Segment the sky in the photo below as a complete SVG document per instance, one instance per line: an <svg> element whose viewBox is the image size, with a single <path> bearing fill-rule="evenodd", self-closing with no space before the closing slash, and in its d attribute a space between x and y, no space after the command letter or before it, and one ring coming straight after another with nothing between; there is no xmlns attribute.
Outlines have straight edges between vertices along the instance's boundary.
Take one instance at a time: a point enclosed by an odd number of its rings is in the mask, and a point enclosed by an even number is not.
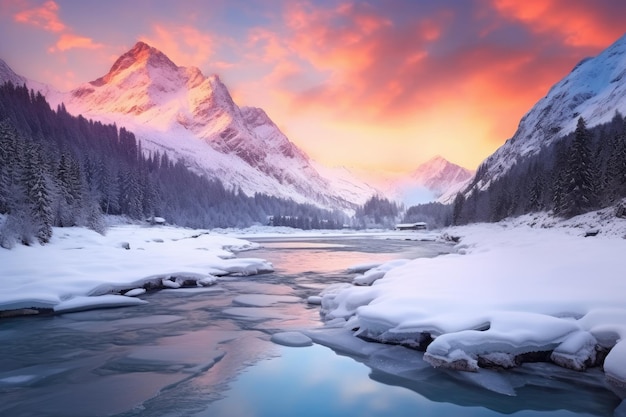
<svg viewBox="0 0 626 417"><path fill-rule="evenodd" d="M409 172L436 155L473 170L514 133L521 117L583 58L596 55L626 33L626 1L616 0L405 0L336 1L260 0L113 0L103 1L47 0L0 0L0 57L19 74L66 91L106 74L115 60L140 40L164 52L179 66L197 66L205 75L218 74L238 105L262 107L285 134L315 160L329 166L345 166L359 173L392 176Z"/></svg>

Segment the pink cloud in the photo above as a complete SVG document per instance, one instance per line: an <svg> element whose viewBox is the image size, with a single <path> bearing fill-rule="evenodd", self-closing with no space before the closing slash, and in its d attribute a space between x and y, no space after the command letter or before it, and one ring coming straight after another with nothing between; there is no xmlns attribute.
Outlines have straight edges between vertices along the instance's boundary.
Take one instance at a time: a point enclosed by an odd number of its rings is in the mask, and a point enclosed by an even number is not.
<svg viewBox="0 0 626 417"><path fill-rule="evenodd" d="M523 2L512 0L493 0L494 7L505 16L518 20L528 25L536 32L552 32L559 33L563 38L566 44L578 47L582 46L605 47L623 34L623 17L626 13L626 3L612 0L600 0L592 2L581 0L528 0Z"/></svg>
<svg viewBox="0 0 626 417"><path fill-rule="evenodd" d="M30 25L46 31L58 34L58 38L55 44L47 49L51 53L62 52L75 48L88 49L95 49L100 48L105 45L94 42L92 38L78 35L73 33L72 29L61 20L59 16L59 6L56 2L49 0L44 3L39 7L25 9L13 14L14 22ZM12 4L13 7L18 7L22 9L25 7L25 3L19 1Z"/></svg>
<svg viewBox="0 0 626 417"><path fill-rule="evenodd" d="M295 110L327 106L330 101L341 117L376 118L383 120L405 119L440 101L455 97L477 108L488 108L482 102L501 102L519 117L581 58L599 50L581 45L571 36L565 39L534 31L514 34L517 41L506 38L509 34L498 19L507 7L519 13L519 18L534 21L547 13L556 16L549 26L557 28L562 19L554 8L557 4L565 10L564 0L553 0L546 2L524 2L526 9L511 0L493 0L497 5L493 7L483 2L481 8L469 6L470 12L434 6L422 13L394 10L395 1L386 8L359 2L347 2L325 8L309 3L288 3L284 13L285 33L263 32L267 57L276 59L277 67L288 68L286 62L310 64L321 80L305 90L282 91L284 95L291 95ZM573 10L561 14L574 20L573 27L583 27L581 1L575 0ZM586 38L591 43L603 42L603 48L616 39L605 30ZM626 27L623 23L610 31L617 32ZM509 125L516 125L516 120L507 120ZM589 18L595 25L601 20ZM483 90L471 86L483 85Z"/></svg>
<svg viewBox="0 0 626 417"><path fill-rule="evenodd" d="M49 52L64 51L76 48L89 49L97 49L103 47L104 45L94 42L91 38L74 35L75 34L66 33L61 35L55 46L49 48Z"/></svg>
<svg viewBox="0 0 626 417"><path fill-rule="evenodd" d="M183 66L194 66L199 67L206 66L214 53L215 45L215 35L201 31L193 26L187 25L170 25L157 23L152 26L152 34L140 37L141 40L157 48L163 52L178 65ZM227 67L231 65L221 60L220 67Z"/></svg>
<svg viewBox="0 0 626 417"><path fill-rule="evenodd" d="M288 2L283 15L283 26L256 30L250 34L248 50L263 62L275 62L263 84L283 110L282 119L320 113L342 125L385 126L392 130L397 126L428 126L419 140L452 144L467 143L458 158L471 158L475 163L512 135L520 117L583 57L597 53L623 33L626 23L617 21L608 28L599 28L600 22L613 22L618 18L607 15L608 6L589 15L582 1L572 0L572 11L564 0L550 0L543 9L539 1L519 3L507 0L492 0L474 4L460 0L457 9L431 4L406 3L390 2L384 6L359 2L344 2L325 7L305 2ZM411 137L417 141L420 129L415 128ZM452 153L455 145L448 145Z"/></svg>
<svg viewBox="0 0 626 417"><path fill-rule="evenodd" d="M39 7L27 9L19 12L14 15L14 20L17 22L32 25L43 29L47 31L58 33L66 30L67 28L65 24L60 19L58 15L59 7L57 3L51 0L49 0Z"/></svg>

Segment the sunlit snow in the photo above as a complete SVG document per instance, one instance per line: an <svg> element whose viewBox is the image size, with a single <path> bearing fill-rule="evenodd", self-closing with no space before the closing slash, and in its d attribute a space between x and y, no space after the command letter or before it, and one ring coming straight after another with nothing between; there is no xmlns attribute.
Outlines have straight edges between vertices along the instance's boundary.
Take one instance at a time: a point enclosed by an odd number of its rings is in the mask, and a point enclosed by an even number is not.
<svg viewBox="0 0 626 417"><path fill-rule="evenodd" d="M95 308L141 304L142 300L132 297L142 294L146 289L177 288L184 286L206 286L216 283L215 274L252 275L273 270L273 266L264 260L255 258L237 258L234 253L259 246L247 241L205 231L168 227L154 227L127 225L110 228L105 236L80 228L68 228L56 229L51 244L44 246L18 246L10 250L0 250L0 272L2 276L3 288L0 294L0 310L37 309L52 309L57 312L64 312Z"/></svg>
<svg viewBox="0 0 626 417"><path fill-rule="evenodd" d="M370 270L377 279L369 286L335 286L322 293L322 314L335 325L340 318L348 329L358 329L355 335L384 342L426 348L424 359L433 366L474 372L484 366L509 368L519 365L527 355L547 354L555 364L578 370L594 365L602 350L609 351L604 367L607 378L617 390L623 391L626 381L626 315L626 281L619 275L625 266L626 240L622 237L626 229L626 221L614 218L606 227L600 227L602 237L584 237L586 228L597 219L591 213L550 229L529 227L530 218L518 219L516 223L484 224L453 228L447 232L461 237L456 253L429 259L424 258L402 263L382 274L380 267ZM366 272L355 279L355 283L368 284ZM545 218L534 222L551 221Z"/></svg>

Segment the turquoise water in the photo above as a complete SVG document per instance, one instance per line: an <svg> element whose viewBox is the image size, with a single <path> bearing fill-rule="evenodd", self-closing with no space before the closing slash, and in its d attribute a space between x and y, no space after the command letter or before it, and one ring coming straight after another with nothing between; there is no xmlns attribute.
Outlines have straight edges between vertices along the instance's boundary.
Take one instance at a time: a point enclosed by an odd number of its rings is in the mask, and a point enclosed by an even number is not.
<svg viewBox="0 0 626 417"><path fill-rule="evenodd" d="M299 348L280 347L269 340L275 332L320 328L319 307L306 304L305 300L335 282L350 282L353 276L344 270L354 264L385 261L401 257L434 256L446 250L442 245L420 242L360 238L280 242L265 242L267 248L244 254L268 259L276 266L276 273L249 277L225 277L209 289L160 291L142 296L149 303L138 307L81 312L50 317L27 317L0 321L0 417L65 417L116 416L120 417L307 416L559 416L615 416L623 417L621 400L603 386L603 376L599 369L582 374L543 364L529 364L504 374L485 373L492 381L504 376L515 388L517 396L502 395L480 387L473 375L435 370L421 361L421 352L386 345L377 355L348 355L321 345Z"/></svg>
<svg viewBox="0 0 626 417"><path fill-rule="evenodd" d="M490 405L489 394L484 397L485 406L462 406L453 403L455 397L454 388L442 384L441 389L450 391L440 394L448 397L450 402L436 402L403 386L388 385L372 379L371 369L348 357L336 355L332 350L318 345L304 348L281 348L281 356L261 362L241 374L225 394L226 398L214 402L204 411L193 416L199 417L240 416L253 417L286 416L319 416L334 417L359 416L363 417L404 416L471 416L480 417L505 415L486 407ZM612 411L601 403L595 408L592 401L611 401L611 396L590 398L589 407L601 414L561 410L520 410L515 412L514 416L540 416L563 417L601 415ZM543 396L545 408L550 408L551 394L548 390L541 390L535 394ZM524 399L509 398L512 407L523 407ZM481 402L480 393L475 393L477 403ZM569 394L575 397L576 391Z"/></svg>

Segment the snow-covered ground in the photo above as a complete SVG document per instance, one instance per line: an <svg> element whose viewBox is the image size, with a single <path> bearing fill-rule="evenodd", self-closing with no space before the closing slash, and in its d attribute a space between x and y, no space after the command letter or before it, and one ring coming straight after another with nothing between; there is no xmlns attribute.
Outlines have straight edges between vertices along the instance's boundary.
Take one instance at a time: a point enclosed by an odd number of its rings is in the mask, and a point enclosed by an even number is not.
<svg viewBox="0 0 626 417"><path fill-rule="evenodd" d="M384 342L397 343L426 349L424 357L432 366L477 372L484 367L514 367L527 360L549 360L561 366L578 370L603 362L606 379L619 395L626 397L626 301L626 256L626 220L616 218L611 209L560 222L544 214L523 217L497 224L480 224L450 228L444 233L460 238L457 253L402 263L396 261L395 267L379 266L373 275L366 271L355 283L373 282L371 286L341 285L330 288L321 294L322 311L329 326L356 330L355 335ZM599 232L595 237L585 237L587 232Z"/></svg>
<svg viewBox="0 0 626 417"><path fill-rule="evenodd" d="M149 227L137 225L112 226L104 236L83 228L55 228L52 240L47 246L36 245L29 247L19 245L10 250L0 249L0 273L2 289L0 293L0 311L27 309L18 313L36 313L35 309L52 309L58 312L66 312L94 308L141 304L146 301L131 296L141 295L143 288L176 288L189 285L205 286L213 284L218 276L231 274L250 275L273 270L273 265L261 259L236 257L234 253L258 247L251 242L205 231L168 227Z"/></svg>
<svg viewBox="0 0 626 417"><path fill-rule="evenodd" d="M615 217L612 208L560 222L545 214L530 215L495 224L481 224L450 228L439 232L376 232L374 236L392 235L401 239L459 238L457 253L413 260L395 260L386 264L357 265L350 271L357 275L353 285L343 284L332 286L310 301L321 306L327 325L369 339L425 348L424 358L435 367L482 372L483 367L513 367L526 360L548 360L565 367L580 370L603 363L607 380L619 395L626 397L626 285L623 274L626 269L626 220ZM0 250L0 275L2 279L0 311L23 309L48 309L60 312L145 303L132 295L140 295L144 288L174 288L183 285L211 285L220 275L233 274L249 275L272 270L274 266L261 259L236 257L235 252L255 248L255 244L239 238L365 236L366 232L335 231L311 233L287 228L203 231L161 226L120 225L111 227L105 236L80 228L55 229L51 244L44 246L18 246L10 250ZM305 332L315 342L332 345L349 343L344 333L335 337L314 332ZM309 341L298 334L276 335L284 345L307 345Z"/></svg>

